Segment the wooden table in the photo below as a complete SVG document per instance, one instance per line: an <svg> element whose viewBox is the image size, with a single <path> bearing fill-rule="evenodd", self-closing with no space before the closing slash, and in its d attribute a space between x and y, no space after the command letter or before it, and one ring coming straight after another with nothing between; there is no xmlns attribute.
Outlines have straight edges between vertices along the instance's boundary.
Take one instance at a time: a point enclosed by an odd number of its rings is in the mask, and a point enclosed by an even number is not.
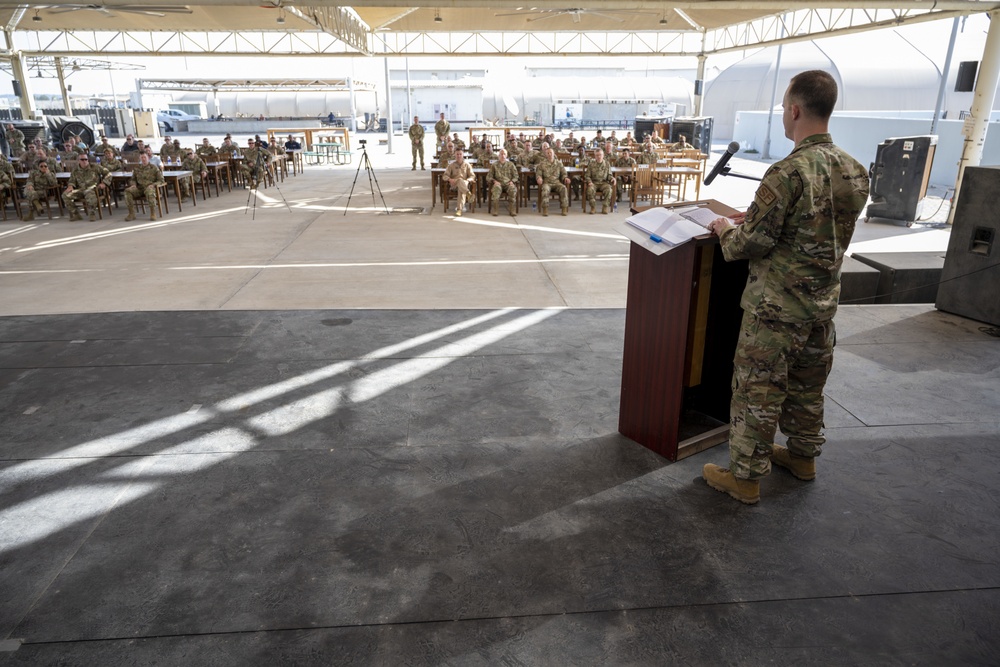
<svg viewBox="0 0 1000 667"><path fill-rule="evenodd" d="M192 205L196 206L196 199L193 180L194 172L189 170L180 170L171 170L163 172L164 179L168 182L173 181L174 189L177 201L179 212L182 211L180 183L181 179L189 179L192 196Z"/></svg>
<svg viewBox="0 0 1000 667"><path fill-rule="evenodd" d="M316 127L312 128L273 128L267 129L267 133L268 143L272 145L276 143L275 137L299 134L305 136L305 145L308 150L314 145L314 134L317 135L321 134L325 136L342 138L346 150L351 151L349 131L347 128L323 127ZM285 143L282 140L281 145Z"/></svg>
<svg viewBox="0 0 1000 667"><path fill-rule="evenodd" d="M206 163L206 166L212 174L215 182L216 193L219 197L219 181L224 171L225 174L227 187L229 192L231 192L231 179L232 179L230 167L228 161L223 161L219 162L214 162Z"/></svg>

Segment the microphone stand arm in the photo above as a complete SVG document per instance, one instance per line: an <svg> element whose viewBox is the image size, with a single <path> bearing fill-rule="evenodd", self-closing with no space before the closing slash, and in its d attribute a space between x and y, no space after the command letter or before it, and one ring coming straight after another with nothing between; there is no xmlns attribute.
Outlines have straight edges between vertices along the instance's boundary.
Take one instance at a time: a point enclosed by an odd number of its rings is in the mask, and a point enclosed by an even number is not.
<svg viewBox="0 0 1000 667"><path fill-rule="evenodd" d="M718 174L724 176L731 176L744 179L749 180L760 182L762 179L760 178L733 172L731 171L731 167L727 166Z"/></svg>

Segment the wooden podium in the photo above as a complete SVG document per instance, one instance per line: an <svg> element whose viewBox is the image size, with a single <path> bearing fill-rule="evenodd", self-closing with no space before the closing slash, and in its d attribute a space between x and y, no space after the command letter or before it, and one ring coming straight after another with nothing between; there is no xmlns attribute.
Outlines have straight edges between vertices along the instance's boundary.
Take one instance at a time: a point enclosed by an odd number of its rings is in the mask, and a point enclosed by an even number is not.
<svg viewBox="0 0 1000 667"><path fill-rule="evenodd" d="M700 237L657 255L633 240L630 251L619 425L619 432L674 462L727 440L734 354L742 317L740 299L748 277L747 261L725 262L716 236ZM672 204L666 208L700 205L727 217L738 211L714 200Z"/></svg>

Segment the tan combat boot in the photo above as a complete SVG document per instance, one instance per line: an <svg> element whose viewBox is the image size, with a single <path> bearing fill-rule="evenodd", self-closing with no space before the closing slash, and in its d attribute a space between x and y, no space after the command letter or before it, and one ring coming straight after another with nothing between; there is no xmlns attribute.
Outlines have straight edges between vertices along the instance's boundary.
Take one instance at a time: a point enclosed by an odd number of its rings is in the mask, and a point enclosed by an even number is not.
<svg viewBox="0 0 1000 667"><path fill-rule="evenodd" d="M801 480L808 481L814 480L816 476L815 462L814 458L798 456L792 453L786 448L777 444L773 444L773 448L770 457L772 463L788 470L795 477Z"/></svg>
<svg viewBox="0 0 1000 667"><path fill-rule="evenodd" d="M88 217L89 219L89 221L96 221L97 218L95 213L94 212L90 212Z"/></svg>
<svg viewBox="0 0 1000 667"><path fill-rule="evenodd" d="M594 203L590 203L590 207L589 214L593 215L596 211L596 204Z"/></svg>
<svg viewBox="0 0 1000 667"><path fill-rule="evenodd" d="M712 488L725 493L745 504L755 504L760 501L759 481L735 478L731 471L713 464L706 464L703 468L703 477Z"/></svg>
<svg viewBox="0 0 1000 667"><path fill-rule="evenodd" d="M547 217L548 215L548 208L547 206L543 206L542 209L542 213L543 217Z"/></svg>
<svg viewBox="0 0 1000 667"><path fill-rule="evenodd" d="M606 204L605 203L602 207L602 214L606 214L605 215L609 213L608 205Z"/></svg>
<svg viewBox="0 0 1000 667"><path fill-rule="evenodd" d="M564 207L566 206L562 207L561 212L562 216L567 216L568 214L568 207Z"/></svg>
<svg viewBox="0 0 1000 667"><path fill-rule="evenodd" d="M77 209L74 206L70 211L70 221L78 221L82 220L82 217Z"/></svg>
<svg viewBox="0 0 1000 667"><path fill-rule="evenodd" d="M130 205L128 209L128 214L125 219L125 223L126 222L132 221L136 219L136 211L134 205Z"/></svg>
<svg viewBox="0 0 1000 667"><path fill-rule="evenodd" d="M499 200L498 200L494 202L493 203L492 210L492 214L493 218L498 216L499 206Z"/></svg>
<svg viewBox="0 0 1000 667"><path fill-rule="evenodd" d="M33 221L35 218L35 212L33 207L29 206L24 209L23 220L26 221Z"/></svg>
<svg viewBox="0 0 1000 667"><path fill-rule="evenodd" d="M514 216L515 214L514 210L515 210L514 204L508 200L507 204L508 212L510 216Z"/></svg>

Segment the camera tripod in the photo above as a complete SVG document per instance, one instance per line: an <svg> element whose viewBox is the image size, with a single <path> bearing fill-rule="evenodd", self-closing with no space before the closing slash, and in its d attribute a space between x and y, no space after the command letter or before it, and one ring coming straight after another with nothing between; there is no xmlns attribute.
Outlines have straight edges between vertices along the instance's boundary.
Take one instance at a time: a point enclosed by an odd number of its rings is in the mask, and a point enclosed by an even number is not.
<svg viewBox="0 0 1000 667"><path fill-rule="evenodd" d="M375 200L375 191L377 190L382 202L386 214L389 213L376 177L374 175L374 170L367 155L366 146L366 140L360 140L362 153L346 206L345 207L344 215L346 216L358 177L363 165L368 175L370 188L372 191L373 209L377 207Z"/></svg>
<svg viewBox="0 0 1000 667"><path fill-rule="evenodd" d="M251 209L251 200L252 202L252 220L255 220L257 197L257 192L260 181L264 181L264 187L267 187L268 160L264 158L264 149L260 141L255 142L256 156L253 167L250 168L250 179L248 183L249 190L247 203L245 211ZM273 184L286 207L291 213L291 209L275 179Z"/></svg>

